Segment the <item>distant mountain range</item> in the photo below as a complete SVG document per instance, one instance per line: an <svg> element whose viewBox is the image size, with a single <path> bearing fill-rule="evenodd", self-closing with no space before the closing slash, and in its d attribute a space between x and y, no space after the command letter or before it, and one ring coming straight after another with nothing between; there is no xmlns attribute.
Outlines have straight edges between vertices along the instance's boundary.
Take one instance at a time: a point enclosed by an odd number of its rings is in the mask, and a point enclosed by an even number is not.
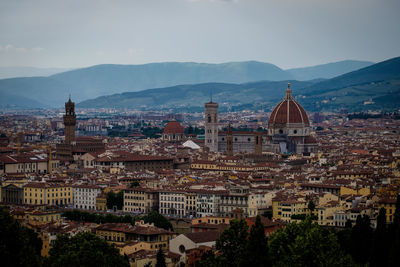
<svg viewBox="0 0 400 267"><path fill-rule="evenodd" d="M47 68L27 67L23 66L19 67L17 66L15 67L0 67L0 79L12 78L23 77L47 76L71 70L67 68Z"/></svg>
<svg viewBox="0 0 400 267"><path fill-rule="evenodd" d="M346 109L350 111L375 110L377 109L389 111L398 110L400 106L400 57L398 57L363 68L328 80L321 80L301 81L291 80L293 93L301 104L309 111L337 111L341 109ZM77 107L98 108L102 107L123 108L138 108L153 109L172 108L176 110L192 110L197 107L200 111L204 102L208 101L212 91L214 101L218 102L222 108L249 108L258 109L263 108L269 110L283 98L288 81L262 81L258 82L239 84L211 83L191 85L184 85L119 94L101 97L79 103Z"/></svg>
<svg viewBox="0 0 400 267"><path fill-rule="evenodd" d="M235 62L219 64L191 63L156 63L140 65L98 65L86 68L73 70L45 77L28 77L4 79L0 80L0 107L61 107L71 93L74 102L79 102L101 96L127 92L135 92L151 88L161 88L187 84L219 83L242 84L263 81L304 80L329 78L338 74L342 74L372 64L372 62L358 61L344 61L305 68L284 70L272 64L253 61L246 62Z"/></svg>
<svg viewBox="0 0 400 267"><path fill-rule="evenodd" d="M291 74L293 79L302 81L315 79L322 78L328 79L356 70L375 64L373 62L365 61L346 60L338 62L331 63L309 67L290 69L285 71Z"/></svg>

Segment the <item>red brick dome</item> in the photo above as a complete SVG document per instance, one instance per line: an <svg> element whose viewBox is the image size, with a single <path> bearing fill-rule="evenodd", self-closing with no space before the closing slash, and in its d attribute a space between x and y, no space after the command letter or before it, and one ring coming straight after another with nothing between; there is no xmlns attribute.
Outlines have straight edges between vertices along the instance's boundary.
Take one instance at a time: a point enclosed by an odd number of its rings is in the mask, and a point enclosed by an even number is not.
<svg viewBox="0 0 400 267"><path fill-rule="evenodd" d="M289 83L287 89L285 98L276 106L272 112L268 123L268 127L273 127L277 125L281 126L288 123L302 124L308 126L310 125L307 114L303 107L296 101L294 99L291 92L290 85Z"/></svg>
<svg viewBox="0 0 400 267"><path fill-rule="evenodd" d="M175 121L169 121L165 126L163 132L163 134L182 134L184 133L184 129L182 125L179 122Z"/></svg>

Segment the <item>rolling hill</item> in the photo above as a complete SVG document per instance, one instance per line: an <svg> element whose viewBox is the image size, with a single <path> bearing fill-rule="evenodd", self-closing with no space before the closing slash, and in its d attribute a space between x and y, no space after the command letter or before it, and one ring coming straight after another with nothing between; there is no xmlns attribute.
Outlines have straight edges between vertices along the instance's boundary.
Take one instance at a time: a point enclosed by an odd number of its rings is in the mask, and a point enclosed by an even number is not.
<svg viewBox="0 0 400 267"><path fill-rule="evenodd" d="M328 80L300 81L291 81L293 92L297 99L308 111L334 110L347 109L351 111L358 111L370 109L397 110L400 106L399 98L400 94L400 57L375 64ZM272 107L283 97L287 81L272 82L265 81L261 82L238 84L226 84L214 83L191 85L185 85L118 94L96 98L79 103L77 107L143 108L148 109L171 108L179 109L202 106L209 98L210 92L213 91L213 99L223 105L235 106ZM363 105L366 100L369 104Z"/></svg>
<svg viewBox="0 0 400 267"><path fill-rule="evenodd" d="M364 61L348 60L344 60L346 61L342 61L331 63L314 66L301 68L289 69L285 71L291 74L294 79L302 81L315 79L319 78L323 78L328 79L348 73L374 64L374 62Z"/></svg>
<svg viewBox="0 0 400 267"><path fill-rule="evenodd" d="M219 83L227 83L240 84L266 80L271 81L294 80L294 75L299 75L296 69L287 71L283 70L272 64L253 61L234 62L219 64L191 63L179 63L175 62L146 64L142 65L98 65L86 68L73 70L45 77L29 77L4 79L0 80L0 107L18 106L22 107L59 107L63 105L70 93L75 102L79 102L101 96L125 92L134 92L151 88L160 88L186 84ZM342 68L342 72L359 67L355 61L333 63L336 68L328 68L324 65L310 67L322 78L337 74L338 69ZM19 102L18 96L25 99Z"/></svg>
<svg viewBox="0 0 400 267"><path fill-rule="evenodd" d="M201 107L206 102L210 100L210 95L212 94L213 101L220 103L220 106L237 106L249 104L249 103L267 106L271 106L284 96L287 85L287 81L279 81L275 82L267 81L242 84L210 83L191 85L182 85L164 88L151 89L138 92L129 92L107 96L104 96L91 100L84 101L78 104L77 107L94 108L106 107L109 108L138 108L153 109L172 108L181 109L193 107ZM296 92L300 92L301 89L311 85L313 81L291 81Z"/></svg>

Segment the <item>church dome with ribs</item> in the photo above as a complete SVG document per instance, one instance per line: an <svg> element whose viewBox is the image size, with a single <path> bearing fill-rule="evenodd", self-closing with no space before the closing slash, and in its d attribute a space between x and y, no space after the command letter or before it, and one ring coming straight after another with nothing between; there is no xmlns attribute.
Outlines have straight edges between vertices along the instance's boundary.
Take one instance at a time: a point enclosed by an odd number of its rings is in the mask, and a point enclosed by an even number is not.
<svg viewBox="0 0 400 267"><path fill-rule="evenodd" d="M169 121L165 126L163 132L163 134L182 134L184 133L184 129L182 125L179 122L175 121Z"/></svg>
<svg viewBox="0 0 400 267"><path fill-rule="evenodd" d="M278 127L282 127L282 125L291 124L301 124L305 126L309 126L310 125L308 117L306 112L302 106L293 98L289 82L284 99L276 106L272 112L268 123L268 127L271 128Z"/></svg>

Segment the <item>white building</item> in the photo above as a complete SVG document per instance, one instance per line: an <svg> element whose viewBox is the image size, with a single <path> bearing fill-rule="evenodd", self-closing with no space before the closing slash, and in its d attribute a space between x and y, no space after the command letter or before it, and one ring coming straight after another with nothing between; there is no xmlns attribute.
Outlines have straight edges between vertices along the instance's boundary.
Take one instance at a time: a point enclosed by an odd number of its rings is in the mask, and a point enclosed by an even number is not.
<svg viewBox="0 0 400 267"><path fill-rule="evenodd" d="M95 210L96 208L96 198L100 193L101 195L101 188L96 186L90 185L76 185L74 186L73 187L73 203L75 208L80 209Z"/></svg>
<svg viewBox="0 0 400 267"><path fill-rule="evenodd" d="M196 204L196 217L216 216L218 215L219 207L219 199L220 199L219 195L218 195L211 191L205 191L201 192L198 192L196 198L197 203Z"/></svg>
<svg viewBox="0 0 400 267"><path fill-rule="evenodd" d="M170 190L164 190L159 192L159 213L166 216L181 217L185 217L186 215L186 199L185 192L176 191Z"/></svg>
<svg viewBox="0 0 400 267"><path fill-rule="evenodd" d="M189 233L181 234L174 238L169 241L169 250L174 253L181 255L181 262L185 262L186 255L186 251L191 249L198 248L201 246L206 246L211 247L215 246L216 240L219 236L220 232L216 231L206 231L208 232Z"/></svg>

